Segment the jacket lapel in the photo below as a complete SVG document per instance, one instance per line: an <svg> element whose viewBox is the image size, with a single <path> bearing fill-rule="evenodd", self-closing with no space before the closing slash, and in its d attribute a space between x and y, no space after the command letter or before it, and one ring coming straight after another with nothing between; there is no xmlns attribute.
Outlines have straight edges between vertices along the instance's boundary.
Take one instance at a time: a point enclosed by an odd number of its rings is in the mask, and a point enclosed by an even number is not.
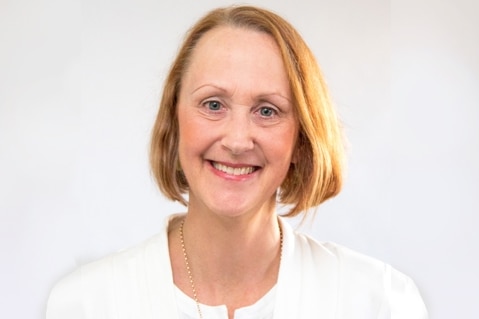
<svg viewBox="0 0 479 319"><path fill-rule="evenodd" d="M175 299L175 289L170 261L168 243L168 225L170 220L175 217L174 215L166 219L163 231L152 241L147 249L147 259L152 261L148 263L147 274L149 279L148 286L148 298L152 299L150 303L152 308L151 310L152 318L157 319L164 318L179 319L176 300Z"/></svg>
<svg viewBox="0 0 479 319"><path fill-rule="evenodd" d="M280 218L283 231L283 249L278 281L277 297L274 318L279 319L303 318L311 319L315 318L328 319L335 319L336 313L338 286L338 261L335 255L325 247L306 236L295 233L289 224Z"/></svg>

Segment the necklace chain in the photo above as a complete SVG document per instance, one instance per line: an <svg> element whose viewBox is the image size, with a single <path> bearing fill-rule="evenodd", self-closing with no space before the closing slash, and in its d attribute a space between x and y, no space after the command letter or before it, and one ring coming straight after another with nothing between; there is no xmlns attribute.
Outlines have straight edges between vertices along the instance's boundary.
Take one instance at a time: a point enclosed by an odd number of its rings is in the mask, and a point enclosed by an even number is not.
<svg viewBox="0 0 479 319"><path fill-rule="evenodd" d="M183 228L184 226L185 219L182 219L181 225L179 230L180 234L181 245L185 263L185 266L187 271L188 277L192 290L197 309L200 319L202 319L203 318L200 306L198 299L196 290L188 258L184 242Z"/></svg>
<svg viewBox="0 0 479 319"><path fill-rule="evenodd" d="M189 261L185 246L184 239L183 229L184 227L185 219L182 219L179 230L181 246L184 258L186 270L187 272L189 281L192 289L193 297L194 300L196 304L197 309L200 319L203 319L202 313L199 301L197 295L197 293ZM278 225L280 233L280 261L282 256L283 240L283 235L281 226L280 226L278 222Z"/></svg>

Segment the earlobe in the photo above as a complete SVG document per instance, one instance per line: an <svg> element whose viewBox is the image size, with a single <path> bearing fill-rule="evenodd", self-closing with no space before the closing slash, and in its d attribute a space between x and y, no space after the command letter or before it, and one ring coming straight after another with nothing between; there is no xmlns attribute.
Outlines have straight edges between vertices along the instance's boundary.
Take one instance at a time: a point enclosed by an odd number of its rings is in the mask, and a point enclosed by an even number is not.
<svg viewBox="0 0 479 319"><path fill-rule="evenodd" d="M299 160L299 154L298 147L295 147L294 151L293 152L291 160L291 164L297 164Z"/></svg>
<svg viewBox="0 0 479 319"><path fill-rule="evenodd" d="M300 132L297 137L293 152L291 160L292 165L293 164L298 164L300 161L301 151L305 149L305 142L304 144L305 139L303 134L304 133Z"/></svg>
<svg viewBox="0 0 479 319"><path fill-rule="evenodd" d="M297 164L299 161L300 157L300 145L301 145L300 141L300 137L299 136L295 144L291 160L292 165L293 164Z"/></svg>
<svg viewBox="0 0 479 319"><path fill-rule="evenodd" d="M175 168L176 172L184 173L183 172L183 171L181 163L179 156L179 154L176 155L175 164Z"/></svg>

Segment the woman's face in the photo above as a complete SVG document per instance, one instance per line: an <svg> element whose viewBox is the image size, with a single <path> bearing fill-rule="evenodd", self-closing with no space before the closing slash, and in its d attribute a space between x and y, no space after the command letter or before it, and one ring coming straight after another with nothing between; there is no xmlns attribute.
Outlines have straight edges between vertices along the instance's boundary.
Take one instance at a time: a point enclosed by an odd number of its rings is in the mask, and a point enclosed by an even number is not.
<svg viewBox="0 0 479 319"><path fill-rule="evenodd" d="M273 39L267 34L246 29L229 27L219 27L208 32L201 38L194 50L188 67L182 80L177 108L179 125L179 156L181 165L189 185L189 210L203 210L230 217L266 210L270 212L274 205L276 191L286 176L291 163L298 131L298 122L296 118L289 83L279 50Z"/></svg>

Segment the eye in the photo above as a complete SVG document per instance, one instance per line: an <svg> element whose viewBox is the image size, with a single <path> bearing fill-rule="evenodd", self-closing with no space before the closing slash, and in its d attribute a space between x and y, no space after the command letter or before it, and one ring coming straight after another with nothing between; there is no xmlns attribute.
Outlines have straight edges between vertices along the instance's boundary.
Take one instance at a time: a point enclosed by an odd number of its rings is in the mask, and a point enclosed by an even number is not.
<svg viewBox="0 0 479 319"><path fill-rule="evenodd" d="M217 101L213 100L211 101L209 101L205 102L205 106L210 110L213 111L217 111L221 110L221 103Z"/></svg>
<svg viewBox="0 0 479 319"><path fill-rule="evenodd" d="M259 110L259 114L263 117L270 117L274 116L276 111L273 108L269 107L261 107Z"/></svg>

